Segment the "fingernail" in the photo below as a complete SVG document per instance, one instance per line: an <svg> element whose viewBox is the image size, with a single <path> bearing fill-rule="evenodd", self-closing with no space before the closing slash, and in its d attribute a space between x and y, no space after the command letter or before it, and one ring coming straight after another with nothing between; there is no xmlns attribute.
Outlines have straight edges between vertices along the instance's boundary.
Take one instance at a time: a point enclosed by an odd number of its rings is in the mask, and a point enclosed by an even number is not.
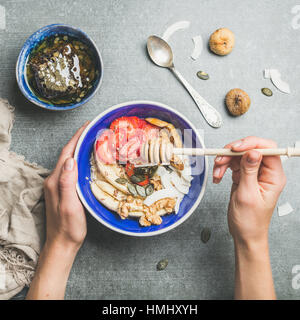
<svg viewBox="0 0 300 320"><path fill-rule="evenodd" d="M72 171L74 166L74 159L72 158L70 158L66 160L64 164L64 169L67 171Z"/></svg>
<svg viewBox="0 0 300 320"><path fill-rule="evenodd" d="M217 168L214 170L213 177L218 178L219 178L220 172L220 168Z"/></svg>
<svg viewBox="0 0 300 320"><path fill-rule="evenodd" d="M216 157L215 161L218 162L222 160L222 158L223 157L219 156L217 157Z"/></svg>
<svg viewBox="0 0 300 320"><path fill-rule="evenodd" d="M247 157L247 162L252 165L257 164L257 162L258 162L260 158L260 154L258 152L257 154L253 154L250 158L250 156Z"/></svg>
<svg viewBox="0 0 300 320"><path fill-rule="evenodd" d="M89 124L91 122L89 120L85 122L83 126L83 127Z"/></svg>
<svg viewBox="0 0 300 320"><path fill-rule="evenodd" d="M235 148L236 148L242 145L242 141L240 140L236 142L231 146Z"/></svg>

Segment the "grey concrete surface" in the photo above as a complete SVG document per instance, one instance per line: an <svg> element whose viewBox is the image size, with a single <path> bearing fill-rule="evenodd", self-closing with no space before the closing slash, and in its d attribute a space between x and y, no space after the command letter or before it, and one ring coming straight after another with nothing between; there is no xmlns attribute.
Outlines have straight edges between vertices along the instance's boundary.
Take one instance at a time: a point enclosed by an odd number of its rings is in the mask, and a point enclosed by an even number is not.
<svg viewBox="0 0 300 320"><path fill-rule="evenodd" d="M182 112L200 129L204 129L206 146L220 147L230 141L249 135L256 135L274 139L282 146L291 145L300 138L300 96L299 87L300 63L299 59L300 29L292 29L292 19L296 16L290 11L297 3L293 1L214 0L206 1L115 0L63 1L61 0L0 1L6 10L6 30L0 30L0 96L9 100L16 108L16 119L13 131L12 150L24 155L29 160L53 169L61 148L82 123L93 118L108 107L124 101L143 99L163 102ZM220 185L212 185L210 173L204 198L194 214L185 223L169 233L157 237L141 239L123 236L106 229L88 216L88 235L74 265L68 284L66 298L71 299L229 299L233 298L234 278L234 264L233 243L228 231L226 213L231 181L229 174ZM15 79L15 64L19 51L27 37L40 27L54 22L62 22L82 28L95 40L102 54L104 65L104 77L101 89L91 101L80 109L63 113L45 112L25 101L18 89ZM289 201L296 211L282 218L275 212L271 223L270 234L271 261L277 294L279 299L300 299L300 291L292 288L292 267L300 263L299 231L300 227L300 206L299 159L291 159L284 164L289 182L280 199L280 204ZM145 41L150 34L162 34L166 27L179 20L188 20L192 23L188 30L178 32L170 40L175 56L175 64L187 79L223 115L224 123L220 129L211 129L203 119L189 96L170 72L155 66L149 61L145 51ZM232 53L225 57L219 57L209 52L206 46L209 36L215 29L226 26L236 34L236 46ZM250 94L252 104L248 113L239 118L230 117L224 108L224 97L228 90L239 86ZM291 87L292 93L288 95L280 93L261 75L264 68L278 68ZM193 62L190 57L193 46L191 37L199 34L203 37L204 49L199 59ZM202 227L210 227L213 235L207 244L201 243L200 234ZM156 263L163 258L169 258L169 265L164 272L156 272ZM200 69L210 73L210 81L201 81L195 75ZM274 93L272 98L265 97L260 91L262 87L270 87Z"/></svg>

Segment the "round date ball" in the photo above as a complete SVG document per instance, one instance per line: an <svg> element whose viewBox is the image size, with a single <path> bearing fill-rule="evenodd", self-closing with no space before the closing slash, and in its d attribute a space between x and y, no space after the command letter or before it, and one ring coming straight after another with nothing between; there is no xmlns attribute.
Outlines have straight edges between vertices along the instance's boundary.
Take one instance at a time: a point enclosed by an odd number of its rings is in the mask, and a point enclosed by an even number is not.
<svg viewBox="0 0 300 320"><path fill-rule="evenodd" d="M241 89L237 88L230 90L227 94L225 99L226 105L230 113L235 116L239 116L247 112L250 106L251 102L250 98L246 92Z"/></svg>

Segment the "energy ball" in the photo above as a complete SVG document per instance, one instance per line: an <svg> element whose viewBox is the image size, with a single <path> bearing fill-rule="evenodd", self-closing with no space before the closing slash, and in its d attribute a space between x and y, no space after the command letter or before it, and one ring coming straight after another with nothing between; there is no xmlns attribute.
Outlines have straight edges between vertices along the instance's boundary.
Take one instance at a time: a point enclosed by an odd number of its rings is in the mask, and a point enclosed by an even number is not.
<svg viewBox="0 0 300 320"><path fill-rule="evenodd" d="M250 106L251 102L250 98L246 92L241 89L237 88L230 90L227 94L225 99L226 105L229 111L232 115L237 116L241 115L247 112Z"/></svg>
<svg viewBox="0 0 300 320"><path fill-rule="evenodd" d="M226 28L220 28L215 31L210 37L209 43L210 49L213 52L218 55L224 56L230 53L234 47L235 41L234 33L230 30Z"/></svg>

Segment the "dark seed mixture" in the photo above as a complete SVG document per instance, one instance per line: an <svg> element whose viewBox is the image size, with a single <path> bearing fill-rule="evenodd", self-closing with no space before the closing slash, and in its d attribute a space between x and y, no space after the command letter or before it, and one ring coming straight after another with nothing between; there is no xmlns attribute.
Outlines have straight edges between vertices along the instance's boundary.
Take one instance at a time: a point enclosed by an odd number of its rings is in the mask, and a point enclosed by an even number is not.
<svg viewBox="0 0 300 320"><path fill-rule="evenodd" d="M27 65L27 78L29 85L34 93L42 100L55 105L66 105L81 101L89 92L93 86L98 70L95 70L95 65L92 53L90 49L87 45L75 38L66 35L58 34L58 35L47 37L35 47L28 60Z"/></svg>

